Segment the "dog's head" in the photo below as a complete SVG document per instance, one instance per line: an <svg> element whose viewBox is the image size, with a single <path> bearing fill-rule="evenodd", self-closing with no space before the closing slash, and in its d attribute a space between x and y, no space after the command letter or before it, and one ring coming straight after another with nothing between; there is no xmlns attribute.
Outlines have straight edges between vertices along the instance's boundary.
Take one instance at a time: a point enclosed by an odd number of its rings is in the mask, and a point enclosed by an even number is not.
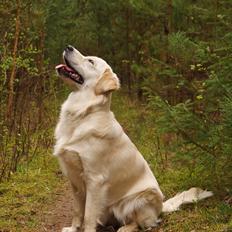
<svg viewBox="0 0 232 232"><path fill-rule="evenodd" d="M68 45L65 49L63 53L63 57L66 64L61 64L56 66L57 73L62 77L62 79L77 90L86 88L91 89L95 92L96 95L104 94L118 89L120 85L118 77L113 72L110 66L102 59L98 57L92 56L84 56L77 50L72 46Z"/></svg>

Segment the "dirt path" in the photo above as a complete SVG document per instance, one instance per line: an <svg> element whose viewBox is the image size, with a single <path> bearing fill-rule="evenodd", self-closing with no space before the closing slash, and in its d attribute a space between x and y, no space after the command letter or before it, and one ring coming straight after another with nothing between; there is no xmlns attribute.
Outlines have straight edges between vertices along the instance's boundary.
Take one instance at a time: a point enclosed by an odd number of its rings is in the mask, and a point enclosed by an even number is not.
<svg viewBox="0 0 232 232"><path fill-rule="evenodd" d="M60 192L55 203L53 205L49 206L49 210L47 210L42 219L43 223L42 222L42 227L40 232L61 232L61 229L66 226L70 226L71 225L72 217L72 206L73 198L72 194L71 189L68 183L66 183Z"/></svg>

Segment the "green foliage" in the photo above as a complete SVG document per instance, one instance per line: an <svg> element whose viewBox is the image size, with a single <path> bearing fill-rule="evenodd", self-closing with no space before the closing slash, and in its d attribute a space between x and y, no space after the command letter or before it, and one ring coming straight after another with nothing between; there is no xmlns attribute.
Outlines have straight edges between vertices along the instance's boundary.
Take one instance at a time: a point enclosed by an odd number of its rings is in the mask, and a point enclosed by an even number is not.
<svg viewBox="0 0 232 232"><path fill-rule="evenodd" d="M170 133L171 132L177 134L179 138L177 146L176 155L178 162L183 163L189 167L194 176L197 185L199 179L205 179L205 183L202 184L209 186L217 192L220 186L220 193L230 194L231 184L231 178L230 171L232 167L230 149L231 151L231 121L232 107L231 85L232 87L231 76L232 68L230 59L231 49L230 41L226 35L223 42L227 45L222 51L220 50L205 56L206 61L201 56L202 64L191 65L191 70L197 74L204 73L205 77L198 80L193 80L192 83L196 91L193 98L189 98L183 102L175 103L173 106L170 101L166 100L166 96L156 96L152 93L152 89L147 88L149 99L149 107L154 110L154 114L159 114L155 118L156 125L160 134ZM174 46L171 49L174 56L180 58L175 54L178 50L182 51L181 55L185 56L185 49L189 49L189 40L184 38L182 34L177 33L169 43ZM182 42L179 48L177 42L179 38ZM188 58L194 61L194 54ZM207 61L214 61L214 63L207 63ZM210 182L209 179L214 180L214 182Z"/></svg>
<svg viewBox="0 0 232 232"><path fill-rule="evenodd" d="M171 56L175 57L177 59L183 64L188 64L188 62L192 61L192 59L194 56L196 52L197 45L188 38L185 33L181 32L171 34L168 38L168 48Z"/></svg>

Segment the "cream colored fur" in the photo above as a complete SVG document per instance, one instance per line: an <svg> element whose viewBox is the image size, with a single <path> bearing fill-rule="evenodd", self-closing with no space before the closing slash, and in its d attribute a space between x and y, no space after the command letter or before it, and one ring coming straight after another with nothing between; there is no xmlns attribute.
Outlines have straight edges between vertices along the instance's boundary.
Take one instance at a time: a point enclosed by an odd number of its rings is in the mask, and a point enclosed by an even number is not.
<svg viewBox="0 0 232 232"><path fill-rule="evenodd" d="M81 228L86 232L95 232L97 223L104 224L113 214L121 224L120 232L131 231L136 231L138 226L145 227L155 226L158 220L158 216L162 211L163 199L163 195L155 178L146 161L125 133L110 110L111 92L119 88L119 80L110 67L105 61L97 57L85 57L75 49L71 52L65 52L64 56L71 66L79 72L83 77L85 81L83 85L79 85L73 82L74 91L69 96L62 106L60 118L55 131L56 144L54 149L54 153L58 158L63 172L69 179L71 183L75 199L73 223L71 227L63 228L62 232L75 232Z"/></svg>

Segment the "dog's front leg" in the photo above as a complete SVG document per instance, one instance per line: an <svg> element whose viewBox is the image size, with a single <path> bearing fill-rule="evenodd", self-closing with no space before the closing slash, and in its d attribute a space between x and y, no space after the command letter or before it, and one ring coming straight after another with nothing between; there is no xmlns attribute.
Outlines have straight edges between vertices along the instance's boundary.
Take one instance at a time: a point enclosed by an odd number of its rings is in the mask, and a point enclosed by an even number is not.
<svg viewBox="0 0 232 232"><path fill-rule="evenodd" d="M96 178L96 175L95 178L91 180L88 180L86 184L86 203L85 207L84 226L84 232L96 232L96 229L97 223L100 219L101 213L103 212L106 200L107 188L107 187L102 180L102 177Z"/></svg>
<svg viewBox="0 0 232 232"><path fill-rule="evenodd" d="M72 221L72 227L77 229L77 230L81 228L83 220L84 215L85 199L85 193L84 191L80 191L72 184L71 183L73 192L74 199L73 210L74 208L74 213Z"/></svg>
<svg viewBox="0 0 232 232"><path fill-rule="evenodd" d="M64 227L62 230L62 232L79 232L81 228L83 220L84 214L85 194L84 191L80 191L71 183L72 190L74 199L73 210L74 210L72 222L72 226L70 227Z"/></svg>
<svg viewBox="0 0 232 232"><path fill-rule="evenodd" d="M85 195L84 191L81 191L76 188L76 186L75 186L71 183L73 194L74 199L73 210L74 210L72 222L72 226L70 227L64 227L62 230L62 232L77 232L81 230L84 215L85 199Z"/></svg>
<svg viewBox="0 0 232 232"><path fill-rule="evenodd" d="M85 186L82 175L83 171L81 160L78 154L74 151L67 150L63 149L59 154L58 158L61 168L63 172L68 178L70 181L73 193L74 199L74 203L73 207L74 209L74 213L71 227L64 227L61 232L75 232L79 231L82 226L84 216L85 202Z"/></svg>

